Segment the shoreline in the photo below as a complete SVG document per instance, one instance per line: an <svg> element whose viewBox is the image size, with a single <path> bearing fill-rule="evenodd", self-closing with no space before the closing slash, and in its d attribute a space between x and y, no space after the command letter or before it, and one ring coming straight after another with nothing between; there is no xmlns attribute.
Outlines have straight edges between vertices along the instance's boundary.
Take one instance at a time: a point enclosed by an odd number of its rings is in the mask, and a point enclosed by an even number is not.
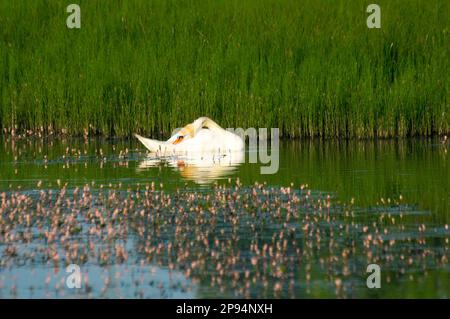
<svg viewBox="0 0 450 319"><path fill-rule="evenodd" d="M450 135L450 131L448 132L431 134L429 135L399 135L377 136L335 136L335 137L316 135L310 136L284 136L280 134L279 139L282 141L334 141L338 142L349 141L383 141L406 140L417 140L440 139L443 144L448 144L448 136ZM46 139L55 138L60 139L64 138L83 139L128 140L134 140L135 138L133 134L127 135L107 135L99 133L87 134L80 134L78 133L72 134L61 132L57 132L45 133L42 131L35 132L31 130L21 130L12 132L12 129L2 129L0 132L0 138L5 139L10 139L19 140L27 138L42 139ZM162 134L148 135L148 137L164 140L170 138L170 133Z"/></svg>

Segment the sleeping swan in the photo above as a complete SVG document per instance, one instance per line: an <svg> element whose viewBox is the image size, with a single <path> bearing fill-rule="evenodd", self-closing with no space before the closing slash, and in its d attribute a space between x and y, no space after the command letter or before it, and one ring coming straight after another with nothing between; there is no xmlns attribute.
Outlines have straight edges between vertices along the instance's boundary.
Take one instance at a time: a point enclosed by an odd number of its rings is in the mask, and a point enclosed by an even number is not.
<svg viewBox="0 0 450 319"><path fill-rule="evenodd" d="M171 137L166 141L160 141L143 137L135 133L135 135L144 146L151 152L156 152L165 155L177 154L196 153L215 153L224 154L244 150L245 145L243 139L239 136L222 128L212 120L207 117L200 117L192 123L187 125Z"/></svg>

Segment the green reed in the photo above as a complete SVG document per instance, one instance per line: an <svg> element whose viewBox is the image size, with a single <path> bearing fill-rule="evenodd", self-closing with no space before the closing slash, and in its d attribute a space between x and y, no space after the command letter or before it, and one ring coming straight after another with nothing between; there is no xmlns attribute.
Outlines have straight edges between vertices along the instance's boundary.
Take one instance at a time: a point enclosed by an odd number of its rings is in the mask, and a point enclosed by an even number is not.
<svg viewBox="0 0 450 319"><path fill-rule="evenodd" d="M81 6L81 29L67 29L66 24L66 6L72 2L43 0L27 1L0 1L0 125L4 132L12 128L61 132L76 135L86 132L111 136L127 136L134 132L150 135L165 135L200 116L209 116L225 127L279 127L283 136L360 137L379 137L448 134L450 130L450 19L450 1L377 1L382 10L382 29L368 29L366 25L366 8L370 1L278 0L103 1L83 0L74 1Z"/></svg>

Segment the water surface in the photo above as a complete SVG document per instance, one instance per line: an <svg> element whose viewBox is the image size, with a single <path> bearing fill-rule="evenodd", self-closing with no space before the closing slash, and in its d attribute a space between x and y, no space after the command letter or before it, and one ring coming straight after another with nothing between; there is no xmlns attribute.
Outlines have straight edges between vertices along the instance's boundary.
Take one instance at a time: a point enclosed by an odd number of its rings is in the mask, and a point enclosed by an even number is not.
<svg viewBox="0 0 450 319"><path fill-rule="evenodd" d="M93 245L98 253L111 252L117 257L94 258L87 253L82 266L85 276L82 290L70 290L65 285L65 265L76 257L67 255L68 248L61 242L51 243L43 234L52 230L50 215L35 217L43 225L23 227L23 221L7 221L7 210L3 209L4 231L17 237L1 241L0 297L124 297L129 298L180 297L448 297L450 292L448 257L448 229L450 201L448 147L433 139L361 141L282 141L279 152L280 162L278 174L260 175L260 164L242 163L225 158L191 162L169 157L162 161L149 156L135 140L75 139L32 139L12 141L4 139L0 153L0 189L8 199L13 193L25 196L31 205L20 214L48 205L50 210L59 205L65 225L69 214L80 215L79 231L71 233L65 239L60 226L55 233L80 249ZM376 260L384 267L383 289L369 290L365 284L367 262ZM92 238L93 220L82 219L98 209L118 237L102 234ZM88 184L86 192L92 200L89 207L57 203L58 194L64 189L70 202ZM109 212L118 207L131 211L127 220L111 221ZM154 190L151 196L158 204L141 203L146 187ZM280 249L280 255L260 255L261 247ZM371 231L380 240L369 251L366 245ZM104 200L112 190L118 199L111 204ZM177 214L174 204L183 210L178 225L173 219ZM24 234L31 234L27 240L16 239ZM183 251L191 253L183 259L178 256ZM40 249L55 244L54 251ZM292 211L295 216L294 222L286 216ZM43 190L49 199L39 199ZM228 204L221 207L223 195ZM140 217L140 213L149 215L147 220ZM199 208L198 216L189 212ZM58 258L49 256L57 251ZM173 261L173 249L178 248ZM266 185L254 186L256 181ZM212 253L204 255L201 249Z"/></svg>

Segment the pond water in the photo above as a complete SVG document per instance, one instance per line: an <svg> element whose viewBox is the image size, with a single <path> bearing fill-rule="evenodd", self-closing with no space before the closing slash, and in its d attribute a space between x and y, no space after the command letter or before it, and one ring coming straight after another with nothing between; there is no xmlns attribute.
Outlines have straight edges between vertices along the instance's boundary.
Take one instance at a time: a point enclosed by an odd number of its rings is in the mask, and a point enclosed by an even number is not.
<svg viewBox="0 0 450 319"><path fill-rule="evenodd" d="M64 297L182 298L205 297L446 297L450 296L450 267L448 262L450 207L450 174L448 147L436 139L357 141L282 141L279 150L279 171L272 175L260 175L261 165L227 159L191 161L168 157L162 161L148 155L136 140L102 139L35 138L14 140L3 138L0 153L1 233L0 246L0 297ZM366 287L367 267L371 262L381 266L381 289L370 289ZM67 288L67 264L80 264L82 282L80 290ZM254 150L244 153L245 159Z"/></svg>

